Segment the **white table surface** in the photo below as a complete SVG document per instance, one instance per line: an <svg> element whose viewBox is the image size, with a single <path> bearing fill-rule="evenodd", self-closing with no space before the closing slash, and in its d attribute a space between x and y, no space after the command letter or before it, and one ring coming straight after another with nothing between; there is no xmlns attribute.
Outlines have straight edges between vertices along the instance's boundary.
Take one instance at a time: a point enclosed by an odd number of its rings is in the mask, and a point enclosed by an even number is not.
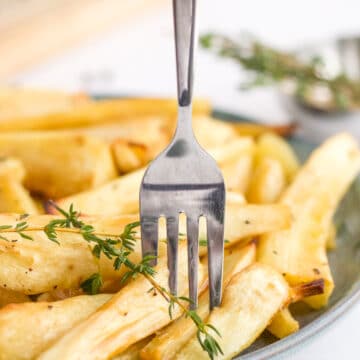
<svg viewBox="0 0 360 360"><path fill-rule="evenodd" d="M175 74L170 1L169 6L165 6L163 10L151 13L126 26L121 26L88 42L82 46L71 50L62 56L47 62L30 71L20 74L10 79L10 83L28 85L105 93L122 94L162 95L175 96ZM325 0L312 0L294 1L278 0L268 1L254 0L247 2L232 0L223 1L207 0L199 0L199 32L214 30L230 34L235 34L245 29L278 46L295 47L306 42L329 38L335 35L360 32L359 15L360 6L356 0L329 1ZM215 106L248 115L267 123L284 123L290 120L280 104L275 90L270 89L261 89L246 93L239 92L237 88L245 74L241 74L237 66L228 61L220 60L200 50L197 59L195 94L210 97ZM326 330L306 343L294 349L281 358L297 360L315 359L319 360L344 359L360 359L359 340L360 302Z"/></svg>

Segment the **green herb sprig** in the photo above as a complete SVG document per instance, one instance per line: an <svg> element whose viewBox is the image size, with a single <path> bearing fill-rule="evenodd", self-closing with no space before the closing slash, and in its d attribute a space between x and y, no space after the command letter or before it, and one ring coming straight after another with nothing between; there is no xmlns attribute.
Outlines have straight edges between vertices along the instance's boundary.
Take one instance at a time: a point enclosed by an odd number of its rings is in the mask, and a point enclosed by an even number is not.
<svg viewBox="0 0 360 360"><path fill-rule="evenodd" d="M244 69L248 70L254 74L253 79L242 87L249 88L277 83L289 80L295 85L295 95L305 103L322 110L329 111L350 109L360 107L360 82L353 81L344 74L340 74L336 76L330 76L326 73L322 59L318 57L314 57L311 61L307 62L302 61L294 54L280 51L263 44L249 36L242 36L242 41L237 41L225 36L210 33L202 36L200 42L203 47L212 51L222 57L232 59L241 65ZM327 101L319 101L314 94L314 89L321 89L329 95Z"/></svg>
<svg viewBox="0 0 360 360"><path fill-rule="evenodd" d="M191 310L185 305L191 302L189 298L181 296L176 296L159 284L155 279L156 271L150 264L155 256L145 256L139 263L135 263L129 258L130 254L134 251L136 230L140 223L136 222L126 225L121 235L98 233L91 224L87 224L80 219L80 213L74 210L72 204L67 212L52 202L51 205L61 214L62 218L52 220L46 225L42 227L32 227L21 217L19 222L14 225L1 225L0 227L0 238L9 241L1 233L15 232L25 239L32 240L34 239L25 232L42 231L45 233L49 240L61 245L57 235L63 232L80 234L85 241L94 245L91 250L93 255L98 259L103 255L113 261L113 266L115 270L119 270L121 266L125 266L128 270L122 277L121 282L124 282L139 275L143 276L148 280L152 287L149 291L157 291L169 304L168 310L171 320L176 305L181 309L184 314L192 320L197 329L197 337L200 344L204 351L208 353L210 359L214 359L218 355L223 353L221 348L214 335L220 337L219 331L213 326L204 322L196 312L195 310ZM81 284L81 288L87 293L92 294L96 294L100 291L103 284L103 280L100 273L96 273L92 275Z"/></svg>

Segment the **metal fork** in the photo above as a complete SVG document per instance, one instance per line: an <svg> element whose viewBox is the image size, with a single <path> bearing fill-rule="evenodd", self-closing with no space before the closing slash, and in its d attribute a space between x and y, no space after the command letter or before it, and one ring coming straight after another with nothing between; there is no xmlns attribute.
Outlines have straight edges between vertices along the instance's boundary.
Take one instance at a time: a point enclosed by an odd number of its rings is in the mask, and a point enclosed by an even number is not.
<svg viewBox="0 0 360 360"><path fill-rule="evenodd" d="M210 307L219 306L221 301L224 239L224 217L225 189L222 175L214 160L202 149L196 140L191 126L192 108L192 81L195 34L195 12L196 0L173 0L173 4L177 73L178 107L178 122L176 131L171 143L149 166L142 181L140 192L140 211L142 246L142 252L143 256L151 254L157 256L158 242L158 223L159 217L166 217L166 222L168 251L169 284L170 291L176 295L177 291L177 271L179 216L183 211L186 215L189 283L189 296L192 301L191 308L197 308L198 288L198 276L199 218L204 215L207 225L208 266L210 297ZM156 265L156 260L152 260L152 265Z"/></svg>

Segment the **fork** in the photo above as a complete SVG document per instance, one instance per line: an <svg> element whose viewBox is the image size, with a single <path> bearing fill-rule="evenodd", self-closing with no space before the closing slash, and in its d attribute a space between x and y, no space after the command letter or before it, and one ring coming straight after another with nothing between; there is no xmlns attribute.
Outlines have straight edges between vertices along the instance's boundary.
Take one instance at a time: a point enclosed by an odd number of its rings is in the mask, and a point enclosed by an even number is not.
<svg viewBox="0 0 360 360"><path fill-rule="evenodd" d="M140 211L142 250L142 256L151 255L155 256L150 265L156 265L156 257L158 252L158 222L160 217L165 217L166 221L167 241L167 254L169 274L169 288L172 294L177 295L177 278L179 215L184 212L186 216L189 290L190 306L194 310L197 306L198 294L199 230L199 220L202 216L206 218L207 232L209 287L211 309L221 304L224 245L224 220L225 188L222 175L214 160L202 149L196 140L191 126L192 111L193 63L195 35L195 14L196 0L173 0L173 8L177 72L178 116L177 128L174 136L169 146L150 164L143 178L140 190Z"/></svg>

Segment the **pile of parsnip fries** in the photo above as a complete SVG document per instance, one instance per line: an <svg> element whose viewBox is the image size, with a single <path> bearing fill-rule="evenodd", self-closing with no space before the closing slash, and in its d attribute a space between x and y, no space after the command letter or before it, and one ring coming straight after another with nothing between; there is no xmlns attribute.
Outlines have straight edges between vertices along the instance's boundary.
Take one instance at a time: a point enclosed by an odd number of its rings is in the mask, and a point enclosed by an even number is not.
<svg viewBox="0 0 360 360"><path fill-rule="evenodd" d="M5 88L0 91L0 360L35 359L49 360L96 359L206 359L210 356L202 347L197 337L197 328L191 318L184 316L182 307L175 303L170 319L168 300L140 273L124 282L119 281L128 271L124 263L115 270L112 259L97 253L93 242L84 240L77 227L64 223L54 239L49 238L48 223L64 219L60 209L67 211L71 206L77 213L78 218L106 238L123 233L125 226L138 220L138 191L146 165L169 143L176 123L176 101L164 99L116 99L95 101L82 94L71 95L60 92ZM221 307L209 312L206 263L207 247L200 246L199 288L201 293L196 314L202 321L215 327L220 334L212 333L221 349L214 358L230 359L251 345L266 329L279 339L298 331L300 325L288 309L291 303L305 301L313 310L325 307L334 288L334 284L327 258L327 251L335 247L336 232L332 218L339 203L360 169L360 152L356 141L348 134L340 134L329 139L314 152L302 167L291 147L280 135L286 129L239 123L228 123L211 118L211 105L203 99L194 101L194 129L198 140L215 158L223 173L227 190L225 237L224 293ZM179 296L187 296L186 215L180 217L179 244ZM166 233L164 220L159 220L160 247L159 264L153 279L166 292L168 273L166 263ZM141 262L140 235L136 227L134 247L128 256L135 265ZM205 225L201 222L199 238L201 246L206 240ZM85 294L83 284L91 278L91 287L93 295ZM95 284L94 273L102 279Z"/></svg>

